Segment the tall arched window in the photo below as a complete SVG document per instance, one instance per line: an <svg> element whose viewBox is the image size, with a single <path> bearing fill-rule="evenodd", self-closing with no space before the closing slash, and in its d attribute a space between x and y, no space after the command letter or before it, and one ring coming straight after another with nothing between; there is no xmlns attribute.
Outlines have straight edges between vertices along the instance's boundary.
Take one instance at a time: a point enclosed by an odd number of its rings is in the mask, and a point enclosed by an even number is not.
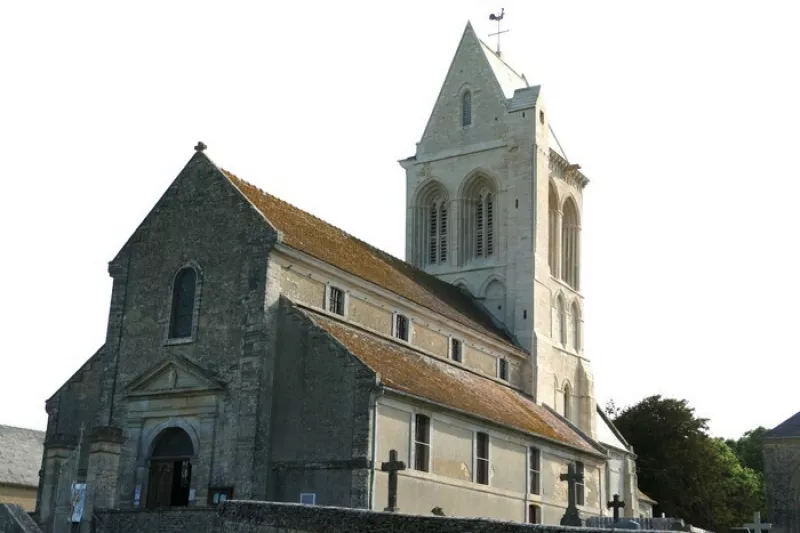
<svg viewBox="0 0 800 533"><path fill-rule="evenodd" d="M461 226L460 237L460 254L462 264L474 259L485 259L495 257L497 244L497 219L496 190L493 183L489 178L478 174L468 179L463 188L461 202L463 216L459 217Z"/></svg>
<svg viewBox="0 0 800 533"><path fill-rule="evenodd" d="M561 279L566 283L575 289L579 289L580 230L578 210L574 200L570 197L564 202L562 220L561 243L562 250L561 273Z"/></svg>
<svg viewBox="0 0 800 533"><path fill-rule="evenodd" d="M462 94L461 109L461 119L462 127L470 126L472 122L472 106L471 91L466 91Z"/></svg>
<svg viewBox="0 0 800 533"><path fill-rule="evenodd" d="M196 291L197 273L193 267L185 267L177 273L174 280L171 315L169 333L169 338L187 338L192 337Z"/></svg>
<svg viewBox="0 0 800 533"><path fill-rule="evenodd" d="M571 404L572 398L572 392L570 384L566 381L563 388L564 390L564 417L570 421L572 414Z"/></svg>
<svg viewBox="0 0 800 533"><path fill-rule="evenodd" d="M571 308L571 322L572 340L573 346L576 352L581 351L581 320L580 309L577 302L573 302Z"/></svg>
<svg viewBox="0 0 800 533"><path fill-rule="evenodd" d="M566 311L563 297L560 293L557 298L556 307L557 317L557 329L558 339L562 346L566 345L567 337L567 322Z"/></svg>
<svg viewBox="0 0 800 533"><path fill-rule="evenodd" d="M492 193L485 189L478 197L475 214L474 249L474 258L486 258L494 255L494 198Z"/></svg>
<svg viewBox="0 0 800 533"><path fill-rule="evenodd" d="M549 185L549 194L548 201L549 205L548 248L548 264L550 268L551 275L558 277L559 273L558 269L559 249L558 243L559 239L560 206L557 192L552 181Z"/></svg>
<svg viewBox="0 0 800 533"><path fill-rule="evenodd" d="M447 206L445 201L441 199L436 199L430 205L428 209L429 213L428 237L428 253L427 264L431 265L439 263L443 264L447 262L447 239L448 217Z"/></svg>
<svg viewBox="0 0 800 533"><path fill-rule="evenodd" d="M449 217L448 200L446 192L442 185L435 181L429 181L417 192L415 204L414 227L414 239L411 249L410 261L421 267L438 264L447 264L449 248L448 243Z"/></svg>

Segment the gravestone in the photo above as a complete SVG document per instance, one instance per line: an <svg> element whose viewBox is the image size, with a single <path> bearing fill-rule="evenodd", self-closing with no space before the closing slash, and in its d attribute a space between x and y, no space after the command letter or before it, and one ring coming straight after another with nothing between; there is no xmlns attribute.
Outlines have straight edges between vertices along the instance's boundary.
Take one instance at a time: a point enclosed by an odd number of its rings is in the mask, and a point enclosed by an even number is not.
<svg viewBox="0 0 800 533"><path fill-rule="evenodd" d="M398 460L398 454L396 450L390 450L389 457L389 461L381 463L381 470L389 473L388 502L388 506L383 510L390 512L399 512L399 508L397 505L398 479L398 472L407 468L404 462Z"/></svg>
<svg viewBox="0 0 800 533"><path fill-rule="evenodd" d="M615 529L624 529L637 530L641 529L641 525L637 522L633 520L629 519L624 519L615 523L614 526Z"/></svg>
<svg viewBox="0 0 800 533"><path fill-rule="evenodd" d="M583 481L584 477L582 473L577 473L573 462L568 465L568 473L560 475L560 480L568 482L568 506L565 513L560 522L561 525L568 526L583 526L583 521L580 517L576 504L576 484Z"/></svg>

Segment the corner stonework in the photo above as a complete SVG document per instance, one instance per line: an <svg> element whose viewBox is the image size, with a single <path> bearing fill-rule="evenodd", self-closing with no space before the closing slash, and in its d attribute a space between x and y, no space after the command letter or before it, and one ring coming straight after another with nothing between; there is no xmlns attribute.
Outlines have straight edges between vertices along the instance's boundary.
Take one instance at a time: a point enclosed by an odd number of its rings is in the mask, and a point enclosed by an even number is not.
<svg viewBox="0 0 800 533"><path fill-rule="evenodd" d="M108 426L99 426L94 428L89 436L89 454L87 474L87 491L80 532L87 533L91 530L91 523L95 509L114 509L117 505L119 466L119 461L123 442L122 429Z"/></svg>

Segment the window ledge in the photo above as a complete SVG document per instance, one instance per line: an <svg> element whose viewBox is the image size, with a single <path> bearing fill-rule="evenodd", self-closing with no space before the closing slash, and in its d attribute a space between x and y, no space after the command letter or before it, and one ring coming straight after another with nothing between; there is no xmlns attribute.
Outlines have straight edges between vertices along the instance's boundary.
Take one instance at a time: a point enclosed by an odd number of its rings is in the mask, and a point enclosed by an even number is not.
<svg viewBox="0 0 800 533"><path fill-rule="evenodd" d="M550 276L551 280L559 285L563 288L568 290L579 296L581 299L583 296L579 289L574 288L563 280L555 276L551 272Z"/></svg>
<svg viewBox="0 0 800 533"><path fill-rule="evenodd" d="M182 338L168 338L164 343L165 346L179 345L188 344L192 343L196 341L196 337L184 337Z"/></svg>

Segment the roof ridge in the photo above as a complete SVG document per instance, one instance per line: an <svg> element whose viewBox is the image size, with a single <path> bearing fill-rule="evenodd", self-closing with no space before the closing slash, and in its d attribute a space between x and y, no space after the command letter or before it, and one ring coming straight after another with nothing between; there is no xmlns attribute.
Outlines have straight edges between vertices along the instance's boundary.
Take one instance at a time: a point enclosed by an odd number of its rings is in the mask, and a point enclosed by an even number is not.
<svg viewBox="0 0 800 533"><path fill-rule="evenodd" d="M333 224L322 219L310 212L302 208L264 190L258 186L246 180L227 170L222 167L218 167L221 171L234 181L240 182L247 186L254 188L261 194L269 197L292 208L303 212L319 222L330 226L348 236L368 246L373 246Z"/></svg>
<svg viewBox="0 0 800 533"><path fill-rule="evenodd" d="M528 82L526 77L518 72L507 62L499 55L494 51L491 48L487 43L480 38L478 39L482 46L504 65L514 74L518 77L528 85L531 86Z"/></svg>
<svg viewBox="0 0 800 533"><path fill-rule="evenodd" d="M44 430L39 430L31 428L25 427L6 424L0 424L0 428L28 431L31 432L43 434L47 431Z"/></svg>
<svg viewBox="0 0 800 533"><path fill-rule="evenodd" d="M360 247L384 269L394 272L405 278L430 297L441 302L462 319L457 319L408 294L404 294L388 284L371 279L369 275L353 271L290 242L284 242L286 245L308 254L348 273L423 307L472 329L489 335L518 351L524 351L514 340L513 336L505 326L498 326L490 314L473 296L468 294L459 302L455 301L456 294L463 294L459 288L426 272L422 269L379 248L291 203L265 191L222 167L216 166L220 171L254 206L271 225L280 231L284 231L272 216L247 195L256 193L269 202L273 202L309 219L312 224L319 224L331 229ZM448 293L453 298L446 298L436 292L437 288L441 293ZM469 313L477 313L482 319L471 317Z"/></svg>

